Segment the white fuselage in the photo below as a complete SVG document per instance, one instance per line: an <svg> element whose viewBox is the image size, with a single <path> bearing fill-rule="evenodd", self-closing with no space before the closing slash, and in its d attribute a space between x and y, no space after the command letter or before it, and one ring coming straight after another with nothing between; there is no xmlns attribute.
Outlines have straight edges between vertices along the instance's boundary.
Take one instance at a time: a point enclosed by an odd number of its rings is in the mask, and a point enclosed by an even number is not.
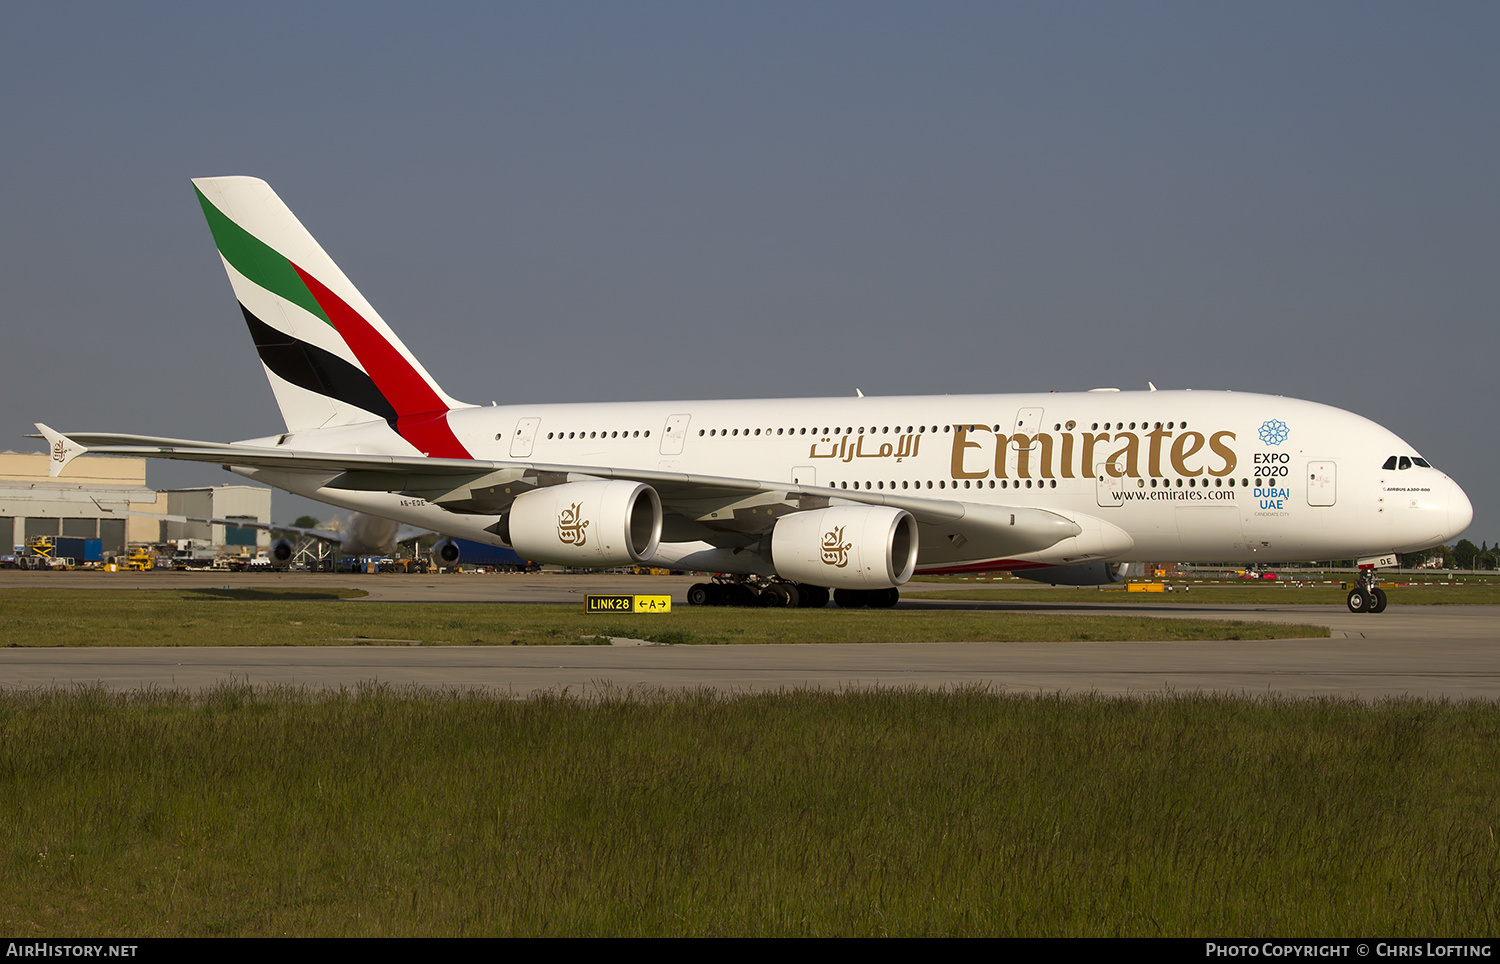
<svg viewBox="0 0 1500 964"><path fill-rule="evenodd" d="M1419 453L1392 432L1360 416L1318 403L1274 396L1198 391L1094 392L1058 394L831 398L530 405L456 409L446 416L454 434L475 459L666 472L776 483L837 497L851 493L1045 509L1125 535L1105 540L1111 561L1158 560L1253 563L1355 557L1434 546L1467 528L1473 512L1463 491L1441 471L1408 461ZM494 544L493 517L456 515L416 497L322 487L326 479L244 468L247 476L332 504ZM421 454L380 422L285 437L284 447L305 451L402 455ZM967 556L947 545L935 554L924 541L917 571L963 571L1018 560ZM1392 457L1407 457L1406 468L1383 468Z"/></svg>

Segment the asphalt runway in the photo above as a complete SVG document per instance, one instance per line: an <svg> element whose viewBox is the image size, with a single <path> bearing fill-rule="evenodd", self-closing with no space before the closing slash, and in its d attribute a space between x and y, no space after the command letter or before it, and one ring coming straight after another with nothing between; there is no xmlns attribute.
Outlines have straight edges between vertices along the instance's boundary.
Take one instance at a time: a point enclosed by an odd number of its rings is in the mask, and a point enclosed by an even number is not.
<svg viewBox="0 0 1500 964"><path fill-rule="evenodd" d="M1354 615L1341 606L1132 604L1098 603L1090 590L1058 589L1056 602L923 600L921 583L904 591L902 607L992 610L998 618L1015 611L1226 618L1328 625L1333 638L1226 642L1154 642L835 644L744 646L671 646L619 644L606 647L226 647L9 649L0 654L0 686L22 688L100 685L116 691L149 687L200 690L228 681L323 688L351 687L363 682L463 690L477 688L521 697L545 691L587 697L612 692L707 688L728 694L812 688L839 691L884 687L937 688L982 685L1006 692L1133 694L1220 692L1286 697L1500 699L1500 606L1401 606L1396 591L1391 607L1381 615ZM304 574L128 574L0 573L0 587L336 586L355 585L372 593L352 606L413 601L579 602L587 592L671 592L678 606L692 578L552 575L339 576Z"/></svg>

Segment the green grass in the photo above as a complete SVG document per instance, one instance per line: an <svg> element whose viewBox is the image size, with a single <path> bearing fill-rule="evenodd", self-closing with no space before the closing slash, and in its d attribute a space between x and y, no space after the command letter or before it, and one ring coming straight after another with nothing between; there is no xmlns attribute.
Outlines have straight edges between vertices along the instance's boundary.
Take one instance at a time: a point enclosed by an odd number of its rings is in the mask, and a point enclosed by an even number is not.
<svg viewBox="0 0 1500 964"><path fill-rule="evenodd" d="M1205 570L1168 577L1167 582L1192 582L1196 580L1208 580L1246 586L1270 586L1290 582L1348 582L1355 576L1350 570L1286 569L1271 567L1278 580L1245 579L1228 575L1216 570ZM1422 584L1459 583L1477 585L1500 585L1500 573L1491 571L1397 570L1379 570L1383 581ZM993 581L998 583L1035 586L1040 584L1016 576L995 573L974 575L916 575L911 581L915 583L973 583L977 581Z"/></svg>
<svg viewBox="0 0 1500 964"><path fill-rule="evenodd" d="M1170 581L1174 591L1161 593L1127 592L1123 584L1106 587L1049 587L1023 583L991 584L971 583L985 588L926 591L908 594L907 598L989 601L1022 601L1147 604L1302 605L1346 603L1347 590L1339 586L1297 586L1279 582L1242 585L1200 585ZM1474 605L1500 605L1500 584L1477 584L1460 586L1398 586L1387 590L1390 606L1467 604Z"/></svg>
<svg viewBox="0 0 1500 964"><path fill-rule="evenodd" d="M1202 696L1126 699L1005 696L984 690L606 699L592 703L399 693L375 688L329 695L228 687L200 698L169 692L0 693L0 929L17 937L81 935L1270 935L1488 936L1500 929L1500 858L1494 801L1500 798L1500 708L1493 703L1274 701Z"/></svg>
<svg viewBox="0 0 1500 964"><path fill-rule="evenodd" d="M624 617L583 613L581 606L465 603L364 603L343 601L364 594L356 590L55 590L15 589L0 592L0 646L407 645L465 644L488 645L557 645L597 643L601 636L629 637L674 644L728 644L737 643L1258 639L1328 636L1327 627L1220 620L1017 613L842 610L759 610L678 606L671 614Z"/></svg>

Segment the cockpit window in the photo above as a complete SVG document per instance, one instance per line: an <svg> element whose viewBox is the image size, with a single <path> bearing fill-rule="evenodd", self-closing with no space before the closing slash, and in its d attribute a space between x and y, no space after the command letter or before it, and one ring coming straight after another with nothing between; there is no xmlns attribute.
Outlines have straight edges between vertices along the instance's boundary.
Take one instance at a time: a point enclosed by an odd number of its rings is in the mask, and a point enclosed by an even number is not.
<svg viewBox="0 0 1500 964"><path fill-rule="evenodd" d="M1383 470L1395 470L1397 466L1397 457L1393 455L1386 460L1382 467Z"/></svg>
<svg viewBox="0 0 1500 964"><path fill-rule="evenodd" d="M1411 459L1403 455L1399 460L1399 469L1404 470L1411 468L1412 464Z"/></svg>
<svg viewBox="0 0 1500 964"><path fill-rule="evenodd" d="M1424 459L1419 457L1412 457L1415 464L1420 467L1427 468L1433 467Z"/></svg>

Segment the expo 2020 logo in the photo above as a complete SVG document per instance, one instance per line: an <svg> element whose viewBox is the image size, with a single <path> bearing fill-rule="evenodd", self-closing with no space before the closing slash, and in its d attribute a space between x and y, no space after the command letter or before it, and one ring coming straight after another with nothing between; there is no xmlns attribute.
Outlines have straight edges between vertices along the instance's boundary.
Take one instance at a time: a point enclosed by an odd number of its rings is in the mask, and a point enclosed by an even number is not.
<svg viewBox="0 0 1500 964"><path fill-rule="evenodd" d="M1262 442L1267 445L1279 445L1285 441L1289 434L1289 426L1280 420L1272 419L1263 423L1259 429L1259 436Z"/></svg>

